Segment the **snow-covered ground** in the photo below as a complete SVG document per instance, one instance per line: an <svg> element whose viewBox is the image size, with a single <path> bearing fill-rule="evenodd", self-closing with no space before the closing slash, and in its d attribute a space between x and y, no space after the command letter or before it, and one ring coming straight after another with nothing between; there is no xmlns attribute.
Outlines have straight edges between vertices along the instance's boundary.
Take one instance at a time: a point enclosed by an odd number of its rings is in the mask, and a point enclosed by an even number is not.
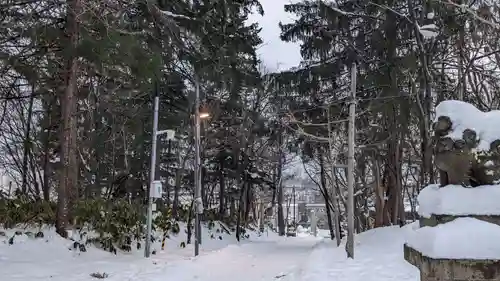
<svg viewBox="0 0 500 281"><path fill-rule="evenodd" d="M255 241L240 245L231 245L224 249L218 252L204 256L191 262L185 262L168 267L162 268L155 272L151 272L144 276L138 279L133 279L138 281L183 280L223 281L230 280L246 281L267 280L274 280L283 278L296 272L300 272L309 257L314 250L320 243L321 239L317 239L312 237L298 237L296 238L264 239ZM157 277L169 275L171 278L163 279Z"/></svg>
<svg viewBox="0 0 500 281"><path fill-rule="evenodd" d="M300 271L295 272L281 281L364 281L368 280L373 281L419 281L419 271L414 267L405 261L403 257L403 245L407 237L418 224L413 223L402 228L398 226L379 228L368 231L360 234L355 237L355 259L347 259L345 251L345 240L338 248L334 242L329 241L318 246L310 256Z"/></svg>
<svg viewBox="0 0 500 281"><path fill-rule="evenodd" d="M143 256L143 247L139 250L134 249L130 252L120 252L116 255L87 245L87 252L81 253L69 250L73 245L72 241L63 239L57 235L53 229L42 229L45 238L30 238L25 234L17 236L14 230L0 230L0 276L10 281L53 280L96 280L89 275L95 273L106 273L106 280L129 280L127 276L135 280L132 276L141 275L145 272L153 272L174 262L178 263L184 261L192 262L194 252L193 245L189 244L183 247L186 240L185 226L180 224L181 232L177 235L171 235L171 239L166 239L165 250L161 251L161 241L153 243L152 248L157 253L147 260ZM217 221L213 228L209 229L205 226L202 231L202 244L200 248L200 256L211 254L218 250L224 249L237 243L234 233L225 233ZM250 242L277 238L277 234L270 232L259 238L255 232L248 232L249 238L241 240L242 245ZM14 243L9 246L9 239L14 236ZM35 234L38 230L30 229Z"/></svg>
<svg viewBox="0 0 500 281"><path fill-rule="evenodd" d="M403 228L395 227L379 228L356 236L355 260L347 260L343 244L337 248L334 243L321 237L313 237L301 232L297 237L279 237L272 233L258 237L252 232L250 238L238 243L227 235L221 239L211 239L211 235L206 229L202 246L202 254L196 258L192 258L192 248L179 248L174 238L167 246L167 250L147 259L141 257L141 252L114 255L92 248L85 253L78 254L67 249L69 242L56 236L36 240L25 238L10 246L6 243L0 242L0 274L2 280L17 281L46 280L59 281L70 281L97 280L89 274L96 273L106 273L109 281L229 281L256 281L260 280L305 281L316 281L331 280L342 281L371 280L418 280L418 270L403 260L403 244L413 224Z"/></svg>

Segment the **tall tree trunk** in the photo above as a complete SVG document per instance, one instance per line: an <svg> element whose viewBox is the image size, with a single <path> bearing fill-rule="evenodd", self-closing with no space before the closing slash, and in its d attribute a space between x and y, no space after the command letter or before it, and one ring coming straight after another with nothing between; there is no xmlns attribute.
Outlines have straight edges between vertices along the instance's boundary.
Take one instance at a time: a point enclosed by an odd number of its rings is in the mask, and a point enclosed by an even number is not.
<svg viewBox="0 0 500 281"><path fill-rule="evenodd" d="M417 93L414 85L410 85L411 94L417 96L417 103L421 116L420 121L421 149L421 166L419 178L420 187L428 184L434 182L434 175L432 167L432 153L430 131L431 123L432 91L432 79L429 68L430 62L432 57L427 50L432 47L428 47L429 43L425 43L421 36L417 25L415 25L414 30L418 47L418 54L421 65L419 74L420 78L420 91ZM432 19L428 19L426 16L430 11L430 1L424 0L422 13L420 19L420 25L432 24ZM412 0L407 1L412 21L418 22L414 8L414 4Z"/></svg>
<svg viewBox="0 0 500 281"><path fill-rule="evenodd" d="M131 192L129 176L130 174L130 170L129 151L127 141L127 135L126 128L124 123L122 123L121 128L121 133L123 140L122 147L123 145L123 170L124 174L122 175L126 176L125 181L119 185L123 185L122 186L118 188L124 188L124 192L128 198L130 203L131 203L132 196Z"/></svg>
<svg viewBox="0 0 500 281"><path fill-rule="evenodd" d="M171 194L172 190L171 181L171 176L172 158L173 160L172 153L172 140L168 140L168 147L167 152L168 150L167 174L166 193L165 205L167 209L171 207Z"/></svg>
<svg viewBox="0 0 500 281"><path fill-rule="evenodd" d="M458 97L456 97L460 100L465 100L467 88L467 77L465 69L464 60L465 62L465 54L464 50L465 44L465 23L461 23L459 29L459 37L457 43L458 51L459 49L458 56L458 72L459 76L458 91ZM461 2L463 1L458 1Z"/></svg>
<svg viewBox="0 0 500 281"><path fill-rule="evenodd" d="M240 241L241 229L241 219L243 215L244 209L244 198L246 193L246 189L247 187L246 183L243 183L243 186L240 191L239 201L237 214L236 229L236 237L237 241Z"/></svg>
<svg viewBox="0 0 500 281"><path fill-rule="evenodd" d="M388 156L385 175L385 184L387 188L387 211L389 215L389 221L386 221L387 224L399 224L404 219L401 215L402 202L401 169L401 146L398 137L402 135L398 133L388 142ZM394 112L393 120L393 125L389 127L391 132L396 132L400 129L394 124L395 120L396 112Z"/></svg>
<svg viewBox="0 0 500 281"><path fill-rule="evenodd" d="M245 200L245 207L244 220L245 226L248 226L249 220L249 215L252 208L253 197L252 190L252 185L249 183L247 183L247 186Z"/></svg>
<svg viewBox="0 0 500 281"><path fill-rule="evenodd" d="M225 214L225 187L224 166L224 157L220 157L219 160L219 219L221 220L224 218Z"/></svg>
<svg viewBox="0 0 500 281"><path fill-rule="evenodd" d="M235 212L236 214L235 198L233 197L233 193L231 193L230 200L229 212L231 220L231 222L236 215Z"/></svg>
<svg viewBox="0 0 500 281"><path fill-rule="evenodd" d="M31 126L32 120L35 89L33 84L29 101L27 116L26 119L26 126L24 142L23 156L22 165L22 192L26 195L28 192L28 165L29 155L31 151L31 137L30 139L31 131Z"/></svg>
<svg viewBox="0 0 500 281"><path fill-rule="evenodd" d="M385 206L390 218L383 223L390 224L397 224L399 218L400 200L402 200L402 194L401 185L398 181L402 178L400 176L401 170L401 165L399 157L400 143L398 138L402 129L398 117L401 112L400 106L397 102L393 102L387 108L385 112L387 119L386 127L391 134L391 138L387 141L387 153L388 157L386 167L384 173L384 182L387 192L387 201ZM386 11L387 18L384 29L386 38L386 58L387 64L385 81L389 86L385 88L383 95L388 97L399 95L399 89L397 68L395 67L397 59L397 52L398 38L397 27L392 23L397 21L396 15L391 11Z"/></svg>
<svg viewBox="0 0 500 281"><path fill-rule="evenodd" d="M202 185L201 192L201 198L203 203L204 209L208 208L208 192L206 183L207 173L207 169L204 167L206 166L201 165L201 170L200 175L201 173L201 187ZM203 160L200 161L203 163Z"/></svg>
<svg viewBox="0 0 500 281"><path fill-rule="evenodd" d="M187 239L186 244L191 244L192 230L192 220L194 208L194 200L192 200L190 206L188 214L187 223Z"/></svg>
<svg viewBox="0 0 500 281"><path fill-rule="evenodd" d="M330 237L333 241L334 237L337 241L337 247L340 243L340 238L339 229L336 228L338 227L334 227L333 222L335 219L332 218L332 208L330 207L330 203L331 199L328 193L328 188L327 184L325 166L324 159L320 153L319 157L320 171L320 181L321 185L320 190L324 198L325 202L325 208L327 216L328 224L330 233ZM333 188L333 183L332 185ZM333 178L332 181L333 182Z"/></svg>
<svg viewBox="0 0 500 281"><path fill-rule="evenodd" d="M285 223L283 209L283 202L284 196L283 191L282 170L282 157L281 152L279 156L280 158L278 166L278 173L277 178L278 182L277 189L277 205L278 211L277 209L278 215L278 231L280 236L284 236L285 234Z"/></svg>
<svg viewBox="0 0 500 281"><path fill-rule="evenodd" d="M51 183L50 182L51 178L50 175L52 168L49 162L51 150L50 147L50 142L52 134L52 111L54 100L52 97L47 105L46 117L46 121L43 127L47 133L44 134L43 145L44 149L43 166L43 187L42 185L43 193L43 198L46 202L50 200Z"/></svg>
<svg viewBox="0 0 500 281"><path fill-rule="evenodd" d="M278 217L278 232L280 236L285 236L285 220L283 212L283 202L284 198L283 185L283 158L284 156L282 152L283 140L282 131L281 129L278 137L279 141L278 144L279 146L278 151L278 155L279 159L278 160L277 175L276 180L278 181L277 188L277 205L278 211L277 209Z"/></svg>
<svg viewBox="0 0 500 281"><path fill-rule="evenodd" d="M61 167L58 194L57 215L57 221L56 225L57 233L63 237L67 237L67 229L69 221L69 205L75 198L78 181L77 144L77 99L76 95L77 89L77 76L78 66L77 49L79 38L79 26L77 17L81 15L81 0L68 0L66 24L66 33L68 37L68 44L66 48L66 67L62 72L65 82L65 86L63 96L61 100L62 110L62 124L63 126L61 136Z"/></svg>
<svg viewBox="0 0 500 281"><path fill-rule="evenodd" d="M179 199L179 195L184 164L184 163L181 156L181 147L180 143L181 139L179 139L178 144L178 146L176 150L176 154L178 165L178 167L175 172L175 179L174 196L172 206L172 216L174 219L178 219Z"/></svg>
<svg viewBox="0 0 500 281"><path fill-rule="evenodd" d="M380 167L380 163L377 156L377 153L374 153L374 164L375 184L375 188L374 186L375 192L375 227L380 227L384 226L384 211L385 207L384 192L384 186L381 182Z"/></svg>
<svg viewBox="0 0 500 281"><path fill-rule="evenodd" d="M40 185L38 181L41 177L42 176L36 164L36 160L34 157L34 155L30 155L32 156L29 159L29 163L31 168L33 180L32 182L34 190L34 192L36 195L36 200L38 200L41 198L41 194Z"/></svg>
<svg viewBox="0 0 500 281"><path fill-rule="evenodd" d="M91 186L88 188L87 197L98 198L101 196L100 183L101 182L100 175L100 164L98 160L100 155L100 150L99 146L101 145L99 137L100 124L98 116L99 112L98 100L99 96L99 79L98 81L93 83L93 89L92 94L90 98L91 107L90 114L90 123L92 127L91 138L91 143L92 143L90 164L91 170L90 180Z"/></svg>
<svg viewBox="0 0 500 281"><path fill-rule="evenodd" d="M327 212L331 209L333 211L333 221L339 221L340 217L340 212L337 193L337 189L334 181L336 168L335 167L335 162L333 141L332 126L331 119L330 108L328 108L327 113L328 127L328 131L329 145L328 149L330 156L331 172L331 176L330 180L331 184L332 198L328 200L328 191L326 185L326 181L325 164L324 159L322 153L319 153L318 157L319 157L324 179L325 181L324 186L325 198L325 202L332 201L332 208L329 208L329 204L326 208ZM340 228L336 224L335 229L335 233L336 243L338 247L341 243L340 238ZM332 227L330 215L332 214L327 213L328 217L329 221L329 227ZM331 237L333 238L333 234Z"/></svg>

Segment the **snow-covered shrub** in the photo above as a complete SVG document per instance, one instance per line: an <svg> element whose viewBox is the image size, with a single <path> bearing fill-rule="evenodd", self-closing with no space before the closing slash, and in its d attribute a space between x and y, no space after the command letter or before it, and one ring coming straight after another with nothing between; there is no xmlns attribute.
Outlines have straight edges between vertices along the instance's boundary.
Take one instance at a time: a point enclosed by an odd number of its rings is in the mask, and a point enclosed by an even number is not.
<svg viewBox="0 0 500 281"><path fill-rule="evenodd" d="M90 200L82 200L76 203L73 210L73 217L77 227L86 239L85 243L92 243L104 249L112 252L116 252L116 247L125 251L130 251L132 248L132 241L141 241L143 237L143 223L145 220L144 211L140 204L131 204L126 200L119 200L107 201L100 199L94 199ZM86 234L91 231L97 235L90 237Z"/></svg>
<svg viewBox="0 0 500 281"><path fill-rule="evenodd" d="M190 215L192 215L191 210L191 205L189 204L181 204L178 209L177 214L178 220L181 221L187 222Z"/></svg>
<svg viewBox="0 0 500 281"><path fill-rule="evenodd" d="M7 198L0 199L0 223L5 228L12 228L18 225L32 225L34 226L51 225L55 223L55 216L56 204L52 202L48 202L43 200L35 200L23 195L21 195L11 199L5 199Z"/></svg>
<svg viewBox="0 0 500 281"><path fill-rule="evenodd" d="M172 218L171 210L169 209L165 209L165 210L158 214L153 221L153 229L156 230L161 230L162 233L163 231L162 245L162 249L165 242L165 239L170 238L169 234L172 233L176 236L180 231L180 227L178 223L175 219Z"/></svg>

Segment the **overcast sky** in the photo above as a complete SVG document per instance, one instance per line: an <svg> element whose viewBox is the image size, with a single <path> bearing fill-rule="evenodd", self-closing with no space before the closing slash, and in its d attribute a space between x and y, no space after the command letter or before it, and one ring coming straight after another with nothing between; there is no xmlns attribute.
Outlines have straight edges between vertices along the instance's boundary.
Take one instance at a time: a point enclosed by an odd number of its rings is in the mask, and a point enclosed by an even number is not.
<svg viewBox="0 0 500 281"><path fill-rule="evenodd" d="M258 53L266 66L270 70L284 70L298 65L301 59L299 45L294 43L288 43L281 41L279 37L280 33L279 22L287 23L293 20L292 19L291 14L286 13L284 10L284 5L290 3L290 0L259 0L264 9L264 17L257 14L249 16L249 22L258 22L262 30L260 35L264 42L262 46L258 49Z"/></svg>
<svg viewBox="0 0 500 281"><path fill-rule="evenodd" d="M284 5L290 3L290 0L259 0L264 9L264 17L257 14L249 16L249 23L258 22L262 30L260 35L264 42L258 49L258 54L268 70L272 71L281 70L285 70L299 65L301 59L300 52L300 44L283 42L279 37L281 32L278 25L280 21L287 24L293 20L292 16L284 11ZM285 167L284 174L289 175L295 175L296 178L304 178L305 176L300 159L296 158L294 161Z"/></svg>

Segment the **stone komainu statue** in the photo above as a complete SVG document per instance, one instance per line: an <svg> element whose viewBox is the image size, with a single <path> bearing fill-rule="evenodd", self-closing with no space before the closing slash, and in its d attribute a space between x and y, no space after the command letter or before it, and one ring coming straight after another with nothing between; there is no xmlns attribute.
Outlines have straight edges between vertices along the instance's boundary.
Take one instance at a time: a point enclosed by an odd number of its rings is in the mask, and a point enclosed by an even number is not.
<svg viewBox="0 0 500 281"><path fill-rule="evenodd" d="M434 148L435 164L439 171L440 175L440 185L443 186L450 184L474 187L482 185L489 185L497 183L500 179L500 139L490 142L489 150L485 149L477 149L481 139L473 128L465 128L461 133L461 138L456 136L460 133L452 130L456 130L452 119L448 116L443 115L438 117L436 121L433 125L434 137L433 142ZM500 126L500 118L495 126ZM448 136L453 132L454 138Z"/></svg>

